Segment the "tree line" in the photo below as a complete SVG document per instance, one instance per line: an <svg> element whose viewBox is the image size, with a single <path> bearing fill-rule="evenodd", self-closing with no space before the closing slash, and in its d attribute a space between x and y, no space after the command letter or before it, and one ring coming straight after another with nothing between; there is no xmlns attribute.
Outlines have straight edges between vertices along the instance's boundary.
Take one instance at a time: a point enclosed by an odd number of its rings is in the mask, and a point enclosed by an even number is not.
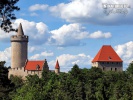
<svg viewBox="0 0 133 100"><path fill-rule="evenodd" d="M58 75L53 72L51 72L44 70L42 74L42 77L40 78L36 75L30 75L25 78L28 78L24 81L19 77L15 76L11 76L10 80L8 80L7 76L8 72L7 68L3 66L0 66L0 100L51 100L133 100L133 63L131 63L127 69L126 71L121 72L117 72L111 71L103 72L101 69L93 67L89 69L86 68L82 69L79 68L78 65L74 65L72 69L67 73L63 73L63 72Z"/></svg>

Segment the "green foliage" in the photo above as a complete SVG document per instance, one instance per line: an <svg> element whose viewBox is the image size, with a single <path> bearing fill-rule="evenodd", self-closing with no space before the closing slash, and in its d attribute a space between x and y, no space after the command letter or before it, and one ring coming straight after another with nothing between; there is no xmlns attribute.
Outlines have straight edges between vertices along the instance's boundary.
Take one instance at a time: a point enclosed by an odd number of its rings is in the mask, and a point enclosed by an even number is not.
<svg viewBox="0 0 133 100"><path fill-rule="evenodd" d="M127 69L127 73L131 75L133 75L133 62L131 63L130 63L128 68Z"/></svg>
<svg viewBox="0 0 133 100"><path fill-rule="evenodd" d="M11 82L17 87L19 87L24 84L23 83L22 77L16 76L11 75L10 78Z"/></svg>
<svg viewBox="0 0 133 100"><path fill-rule="evenodd" d="M17 6L14 5L20 0L0 0L0 13L1 17L0 15L1 20L0 23L0 27L6 32L14 31L16 30L12 28L12 22L11 21L16 19L16 17L14 13L14 11L17 11L21 9Z"/></svg>
<svg viewBox="0 0 133 100"><path fill-rule="evenodd" d="M15 77L15 76L11 78L11 81L14 86L12 85L12 88L10 88L10 92L8 88L0 88L2 90L7 91L8 89L8 93L3 92L3 94L0 93L1 96L4 95L8 95L8 99L17 100L133 100L133 79L131 76L131 71L129 74L129 70L121 72L117 72L111 71L103 72L101 69L97 68L85 69L81 69L77 66L79 65L74 65L72 69L72 70L67 73L60 73L60 75L55 74L54 72L50 72L46 70L43 71L42 76L40 79L37 75L32 75L26 76L27 80L23 82L20 77Z"/></svg>
<svg viewBox="0 0 133 100"><path fill-rule="evenodd" d="M0 100L5 99L9 99L9 96L8 95L11 90L11 84L9 83L11 83L9 79L8 81L8 68L6 67L4 67L5 62L0 62Z"/></svg>

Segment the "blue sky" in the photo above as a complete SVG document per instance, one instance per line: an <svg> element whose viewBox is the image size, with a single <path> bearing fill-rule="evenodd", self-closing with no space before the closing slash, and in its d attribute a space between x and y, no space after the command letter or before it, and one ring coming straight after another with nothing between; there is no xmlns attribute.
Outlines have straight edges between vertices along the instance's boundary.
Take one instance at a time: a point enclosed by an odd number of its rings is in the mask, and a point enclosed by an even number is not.
<svg viewBox="0 0 133 100"><path fill-rule="evenodd" d="M66 72L70 70L74 64L78 64L80 68L91 68L91 61L97 53L99 49L100 49L102 45L111 45L117 52L124 62L124 70L126 69L128 64L133 60L133 38L132 40L133 35L132 31L133 25L133 18L132 20L133 12L133 2L130 0L120 0L122 1L114 0L27 0L21 0L16 4L22 9L18 12L15 12L16 16L17 16L17 20L13 21L13 25L16 29L20 23L22 23L23 29L25 34L29 36L29 40L28 57L29 60L42 60L47 59L50 69L54 69L55 63L58 58L61 67L61 71L65 71ZM17 33L10 32L12 33L6 33L0 30L0 60L6 60L8 66L10 65L11 53L10 36ZM111 8L109 5L111 4L115 5L123 4L127 6L124 8L116 8L118 7ZM105 3L107 8L102 8ZM108 16L105 12L111 12ZM119 10L120 12L115 12Z"/></svg>

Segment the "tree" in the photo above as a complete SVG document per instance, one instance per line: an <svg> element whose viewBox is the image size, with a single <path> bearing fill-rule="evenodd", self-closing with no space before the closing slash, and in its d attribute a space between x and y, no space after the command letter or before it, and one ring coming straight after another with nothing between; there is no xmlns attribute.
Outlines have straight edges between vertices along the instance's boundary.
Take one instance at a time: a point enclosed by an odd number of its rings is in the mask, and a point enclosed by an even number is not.
<svg viewBox="0 0 133 100"><path fill-rule="evenodd" d="M133 95L133 91L132 93L133 88L132 84L128 82L120 80L120 81L117 82L114 87L113 96L111 96L112 100L132 100L133 98L132 99Z"/></svg>
<svg viewBox="0 0 133 100"><path fill-rule="evenodd" d="M21 76L15 76L11 75L10 78L10 79L13 85L14 83L15 87L13 88L18 88L22 86L23 85L23 81Z"/></svg>
<svg viewBox="0 0 133 100"><path fill-rule="evenodd" d="M75 64L69 73L74 77L72 78L75 78L79 80L81 79L81 70L77 64Z"/></svg>
<svg viewBox="0 0 133 100"><path fill-rule="evenodd" d="M127 71L128 74L133 75L133 62L131 63L130 63L126 71Z"/></svg>
<svg viewBox="0 0 133 100"><path fill-rule="evenodd" d="M14 11L17 11L21 9L17 6L14 5L20 0L0 0L0 18L1 16L0 27L6 32L14 31L16 30L12 28L12 22L11 21L16 19L16 17L14 13Z"/></svg>
<svg viewBox="0 0 133 100"><path fill-rule="evenodd" d="M8 80L8 68L4 66L5 62L6 61L2 62L4 61L0 62L0 100L1 100L5 99L3 100L7 99L5 100L9 99L9 96L8 95L11 90L10 87L11 89L11 82L12 81Z"/></svg>

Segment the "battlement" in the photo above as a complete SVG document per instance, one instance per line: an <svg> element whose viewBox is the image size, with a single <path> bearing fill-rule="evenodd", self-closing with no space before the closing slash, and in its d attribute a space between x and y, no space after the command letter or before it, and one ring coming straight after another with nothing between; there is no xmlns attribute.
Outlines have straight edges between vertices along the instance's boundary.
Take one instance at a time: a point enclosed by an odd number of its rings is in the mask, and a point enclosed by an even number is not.
<svg viewBox="0 0 133 100"><path fill-rule="evenodd" d="M28 42L28 36L24 35L20 36L16 35L12 35L14 36L11 36L11 42Z"/></svg>
<svg viewBox="0 0 133 100"><path fill-rule="evenodd" d="M19 67L17 68L13 68L7 69L10 71L20 70L24 70L24 67Z"/></svg>
<svg viewBox="0 0 133 100"><path fill-rule="evenodd" d="M35 74L39 76L40 78L41 76L43 71L41 70L37 71L39 70L25 70L24 67L20 67L16 68L12 68L8 69L9 73L8 74L8 78L10 78L10 75L22 76L23 79L25 79L25 76L31 75L35 75Z"/></svg>
<svg viewBox="0 0 133 100"><path fill-rule="evenodd" d="M31 74L38 74L42 73L42 70L25 70L24 67L19 67L17 68L11 68L7 70L12 71L21 71Z"/></svg>

